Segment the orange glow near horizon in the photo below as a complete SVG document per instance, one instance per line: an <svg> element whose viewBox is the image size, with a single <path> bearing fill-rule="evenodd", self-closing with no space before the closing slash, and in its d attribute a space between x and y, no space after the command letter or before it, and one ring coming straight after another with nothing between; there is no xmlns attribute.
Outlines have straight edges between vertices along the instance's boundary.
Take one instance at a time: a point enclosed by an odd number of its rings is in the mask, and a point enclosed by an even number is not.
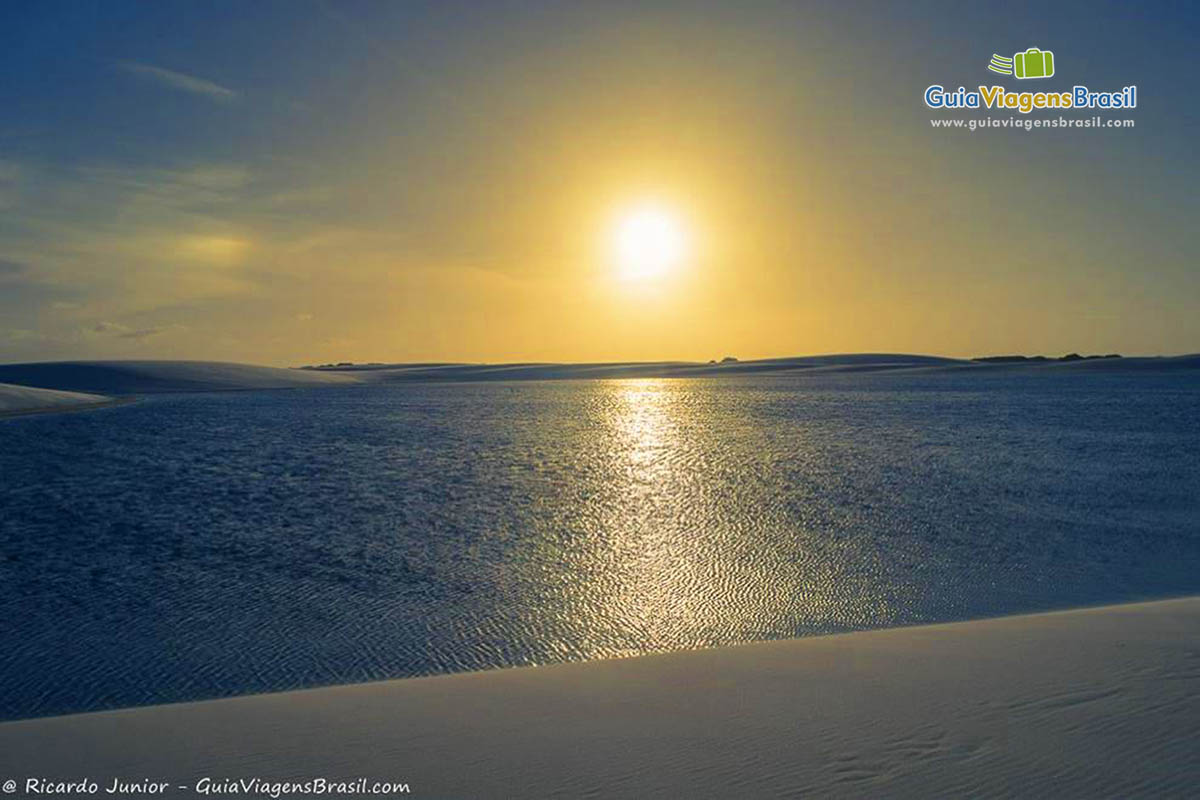
<svg viewBox="0 0 1200 800"><path fill-rule="evenodd" d="M113 129L63 164L13 153L0 158L0 209L7 237L0 246L0 296L11 298L0 334L0 359L17 362L77 358L182 358L288 365L334 362L589 362L738 359L863 352L947 355L1191 352L1200 340L1188 188L1178 157L1160 162L1145 190L1128 191L1132 175L1142 181L1151 125L1104 135L959 136L933 130L920 91L931 80L899 26L876 27L865 15L794 3L718 22L703 14L626 9L608 25L593 25L603 10L583 5L579 27L484 54L458 27L445 43L463 63L414 80L382 53L354 46L341 29L326 31L333 69L322 68L318 87L302 78L312 59L298 59L289 91L275 97L249 79L232 97L203 84L130 83L144 97L112 118ZM122 139L133 110L155 134L144 153L99 147ZM344 13L359 25L382 23L364 8ZM1122 169L1094 170L1098 153L1109 152ZM946 78L982 67L967 56ZM155 330L138 339L95 331ZM847 63L846 48L860 48L872 58ZM890 64L888 81L872 80L880 62ZM152 102L167 89L177 94L169 105ZM80 110L104 107L81 96Z"/></svg>

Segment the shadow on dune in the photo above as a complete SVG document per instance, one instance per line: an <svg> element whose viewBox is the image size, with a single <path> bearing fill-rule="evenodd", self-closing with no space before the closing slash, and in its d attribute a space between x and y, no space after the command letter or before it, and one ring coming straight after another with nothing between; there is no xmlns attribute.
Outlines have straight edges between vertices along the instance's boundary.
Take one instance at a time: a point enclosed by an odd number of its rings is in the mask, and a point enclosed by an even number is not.
<svg viewBox="0 0 1200 800"><path fill-rule="evenodd" d="M0 365L0 382L40 388L116 395L170 392L244 390L252 389L285 388L353 383L353 377L321 371L297 370L229 363L189 361L73 361Z"/></svg>

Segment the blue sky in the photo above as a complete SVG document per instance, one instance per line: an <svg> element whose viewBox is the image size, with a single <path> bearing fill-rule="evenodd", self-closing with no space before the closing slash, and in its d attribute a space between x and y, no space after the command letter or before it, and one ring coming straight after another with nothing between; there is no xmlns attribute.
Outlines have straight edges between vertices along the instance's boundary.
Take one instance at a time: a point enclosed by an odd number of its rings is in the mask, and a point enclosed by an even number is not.
<svg viewBox="0 0 1200 800"><path fill-rule="evenodd" d="M1196 257L1196 10L1188 4L1069 4L603 3L36 3L0 6L0 360L82 357L185 357L287 363L327 360L466 360L699 358L734 349L746 357L857 350L908 350L963 355L1005 351L1115 350L1154 353L1198 351ZM1139 86L1135 130L1098 132L932 131L921 98L925 86L993 83L986 59L1029 46L1054 50L1059 74L1039 88ZM646 191L669 197L694 231L696 260L676 284L630 292L610 285L595 237L610 211Z"/></svg>

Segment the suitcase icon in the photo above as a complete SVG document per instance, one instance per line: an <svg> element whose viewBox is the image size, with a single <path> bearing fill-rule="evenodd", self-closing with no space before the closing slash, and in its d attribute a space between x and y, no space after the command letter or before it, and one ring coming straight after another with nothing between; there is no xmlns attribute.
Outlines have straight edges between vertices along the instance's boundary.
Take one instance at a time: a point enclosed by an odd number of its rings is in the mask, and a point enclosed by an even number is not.
<svg viewBox="0 0 1200 800"><path fill-rule="evenodd" d="M1014 73L1016 78L1021 79L1046 78L1054 75L1054 59L1052 51L1044 51L1032 47L1023 53L1015 53L1014 58Z"/></svg>

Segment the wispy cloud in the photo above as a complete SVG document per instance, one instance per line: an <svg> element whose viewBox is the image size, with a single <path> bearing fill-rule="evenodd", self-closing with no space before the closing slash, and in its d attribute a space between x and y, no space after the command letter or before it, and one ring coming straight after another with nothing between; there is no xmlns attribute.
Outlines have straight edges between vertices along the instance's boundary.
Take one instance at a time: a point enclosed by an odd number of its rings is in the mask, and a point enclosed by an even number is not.
<svg viewBox="0 0 1200 800"><path fill-rule="evenodd" d="M9 276L15 276L20 275L26 271L25 265L19 262L6 259L0 257L0 279Z"/></svg>
<svg viewBox="0 0 1200 800"><path fill-rule="evenodd" d="M24 342L43 341L48 337L36 331L28 329L10 329L7 333L7 339L13 342Z"/></svg>
<svg viewBox="0 0 1200 800"><path fill-rule="evenodd" d="M228 102L238 98L238 93L217 83L152 65L129 61L119 61L116 66L131 74L169 88L203 96L218 102Z"/></svg>
<svg viewBox="0 0 1200 800"><path fill-rule="evenodd" d="M102 321L92 327L90 333L113 336L122 339L142 340L168 331L177 326L152 327L139 329L132 329L118 323Z"/></svg>
<svg viewBox="0 0 1200 800"><path fill-rule="evenodd" d="M0 210L6 210L16 206L17 199L18 182L21 176L21 171L16 163L0 160Z"/></svg>

